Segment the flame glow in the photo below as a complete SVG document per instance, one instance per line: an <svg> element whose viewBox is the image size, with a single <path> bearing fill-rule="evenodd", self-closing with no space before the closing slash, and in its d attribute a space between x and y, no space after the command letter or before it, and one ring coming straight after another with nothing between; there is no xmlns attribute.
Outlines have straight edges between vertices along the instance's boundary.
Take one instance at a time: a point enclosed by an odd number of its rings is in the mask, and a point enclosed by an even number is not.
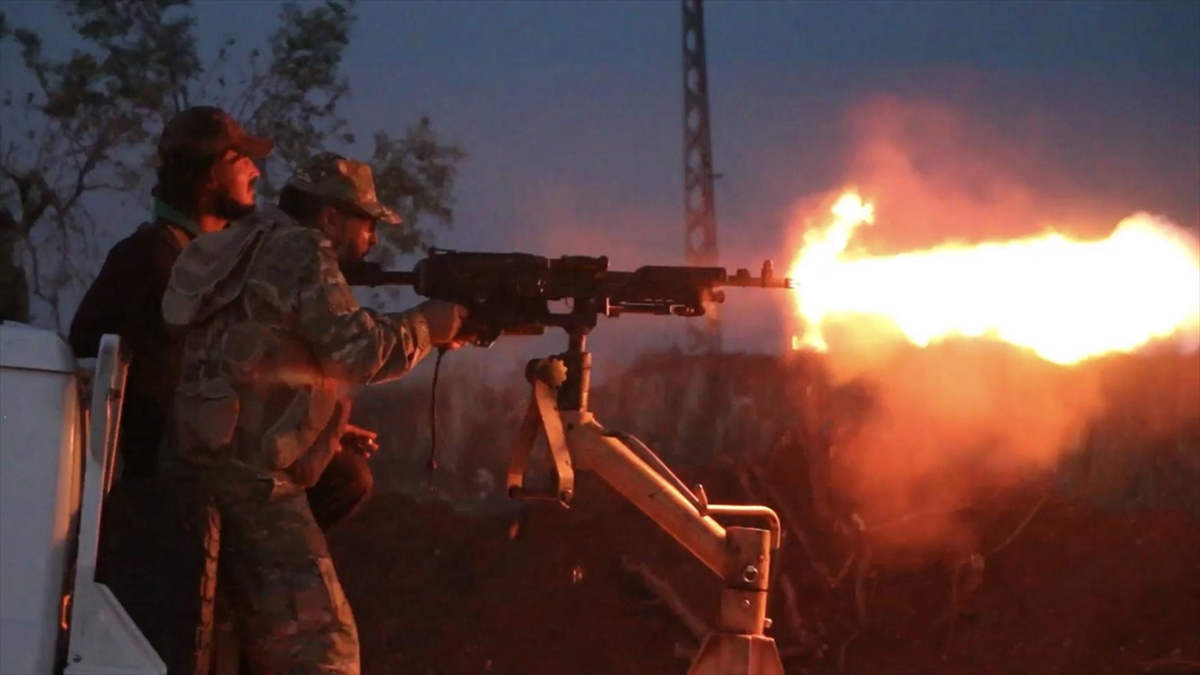
<svg viewBox="0 0 1200 675"><path fill-rule="evenodd" d="M911 343L922 346L950 337L988 337L1030 349L1043 359L1064 365L1112 352L1132 352L1158 339L1200 335L1200 256L1196 240L1165 220L1141 213L1123 220L1106 240L1078 241L1056 232L1016 240L975 244L946 244L925 250L885 256L847 253L847 247L858 227L875 223L874 207L849 191L835 201L829 226L806 232L803 247L788 273L795 281L797 305L805 330L792 344L826 351L825 329L836 322L863 318L888 319Z"/></svg>

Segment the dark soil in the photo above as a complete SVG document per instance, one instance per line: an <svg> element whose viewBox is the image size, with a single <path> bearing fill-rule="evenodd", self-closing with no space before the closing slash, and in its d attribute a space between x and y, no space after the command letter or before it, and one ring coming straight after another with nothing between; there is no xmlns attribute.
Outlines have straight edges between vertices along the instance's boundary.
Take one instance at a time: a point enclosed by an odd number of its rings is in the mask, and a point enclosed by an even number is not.
<svg viewBox="0 0 1200 675"><path fill-rule="evenodd" d="M721 581L607 486L585 473L571 510L552 504L500 504L475 514L457 513L442 501L381 494L358 518L332 533L331 541L340 576L359 621L364 673L685 673L689 662L676 654L676 645L695 647L694 637L621 568L622 555L645 563L674 586L703 618L713 623ZM951 576L945 564L875 574L865 627L857 627L852 576L832 590L820 583L803 557L785 545L778 561L797 587L806 638L787 620L777 583L771 594L772 630L789 673L1093 673L1200 672L1200 522L1186 513L1102 510L1052 496L1008 547L987 556L983 579L955 623L952 641L946 623L936 622L949 606ZM1011 534L1040 494L1018 494L980 517L985 541L999 542ZM712 500L741 502L728 477L708 476Z"/></svg>

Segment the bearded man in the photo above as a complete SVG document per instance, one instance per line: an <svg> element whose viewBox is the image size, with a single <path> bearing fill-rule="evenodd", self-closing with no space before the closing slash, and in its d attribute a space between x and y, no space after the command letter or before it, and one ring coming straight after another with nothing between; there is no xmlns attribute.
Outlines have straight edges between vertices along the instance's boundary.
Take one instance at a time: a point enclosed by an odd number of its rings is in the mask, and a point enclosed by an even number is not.
<svg viewBox="0 0 1200 675"><path fill-rule="evenodd" d="M122 476L147 477L157 473L161 448L169 427L169 414L180 372L182 340L166 331L160 305L173 266L180 253L199 233L220 231L231 221L247 216L255 211L255 181L260 174L254 160L267 156L274 147L273 141L247 134L226 112L214 107L200 106L181 111L165 125L158 146L158 169L152 221L143 224L111 249L99 274L83 298L71 324L68 341L77 358L95 357L103 334L118 334L132 355L125 391L118 449L123 464Z"/></svg>

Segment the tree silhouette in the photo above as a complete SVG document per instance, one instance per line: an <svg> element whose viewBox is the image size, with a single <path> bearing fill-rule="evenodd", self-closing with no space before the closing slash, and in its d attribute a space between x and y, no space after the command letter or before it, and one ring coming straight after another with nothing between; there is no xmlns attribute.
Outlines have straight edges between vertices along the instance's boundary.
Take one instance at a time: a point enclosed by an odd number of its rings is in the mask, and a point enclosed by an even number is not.
<svg viewBox="0 0 1200 675"><path fill-rule="evenodd" d="M98 247L101 224L121 236L132 231L136 223L100 223L87 196L107 192L147 209L153 176L154 143L166 119L190 105L209 104L226 108L252 132L275 139L278 149L263 163L259 189L262 199L272 201L295 166L320 150L337 150L356 141L339 109L351 90L341 63L356 19L353 0L330 0L314 5L283 2L277 28L259 45L242 51L233 39L224 40L210 65L202 67L196 44L197 23L190 0L63 0L58 5L70 19L76 45L65 58L45 54L39 34L14 24L0 11L0 43L17 49L35 84L29 91L2 90L0 122L0 317L29 322L32 301L43 303L50 315L43 321L56 329L69 321L71 308L64 305L64 292L90 284L102 257ZM381 228L385 258L419 249L431 234L418 226L429 217L445 227L452 223L454 178L463 153L456 145L442 142L425 117L395 138L386 130L374 131L372 157L379 197L406 216L402 228Z"/></svg>

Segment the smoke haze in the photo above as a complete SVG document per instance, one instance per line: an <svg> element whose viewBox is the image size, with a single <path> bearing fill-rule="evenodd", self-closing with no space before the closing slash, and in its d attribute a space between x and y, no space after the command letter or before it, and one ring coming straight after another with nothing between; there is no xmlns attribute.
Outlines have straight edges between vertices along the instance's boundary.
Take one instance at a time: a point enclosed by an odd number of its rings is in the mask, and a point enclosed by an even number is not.
<svg viewBox="0 0 1200 675"><path fill-rule="evenodd" d="M1200 358L1164 350L1161 354L1108 358L1063 368L1006 344L984 340L949 340L921 349L908 344L898 331L881 320L857 319L832 326L825 334L830 348L827 361L835 384L854 383L869 390L875 405L860 425L836 441L834 487L847 496L882 547L919 553L974 551L997 542L976 542L961 506L979 502L1004 489L1054 467L1069 453L1082 446L1099 420L1118 417L1130 449L1200 420ZM849 246L880 255L928 247L950 241L973 242L1029 236L1051 227L1076 237L1106 237L1123 216L1106 196L1063 198L1073 190L1038 152L1035 133L1013 138L945 103L887 95L868 98L849 112L845 121L853 141L846 154L844 184L875 204L875 225L861 229ZM821 222L839 191L810 195L795 203L789 239L798 251L804 230Z"/></svg>

